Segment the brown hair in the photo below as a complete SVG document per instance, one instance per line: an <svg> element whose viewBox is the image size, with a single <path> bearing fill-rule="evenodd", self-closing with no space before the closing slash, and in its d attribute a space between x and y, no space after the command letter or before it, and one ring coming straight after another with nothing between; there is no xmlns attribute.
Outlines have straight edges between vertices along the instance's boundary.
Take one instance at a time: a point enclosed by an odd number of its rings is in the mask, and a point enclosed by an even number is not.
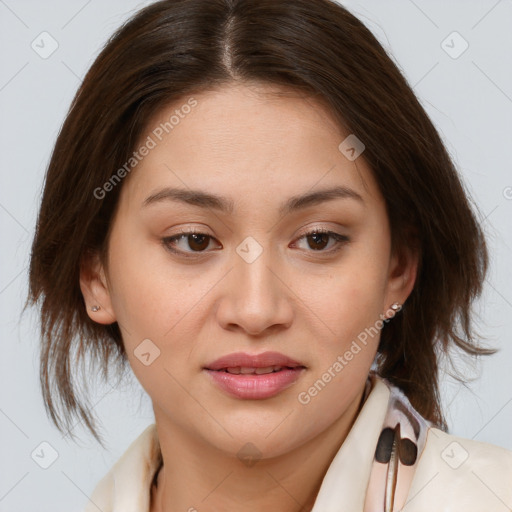
<svg viewBox="0 0 512 512"><path fill-rule="evenodd" d="M474 356L492 352L477 346L472 326L471 303L480 293L488 262L485 240L459 176L437 132L400 71L369 30L343 7L329 0L163 0L144 8L114 34L90 69L78 91L58 137L47 172L30 265L30 290L28 303L40 305L42 336L40 374L45 406L57 428L68 429L74 416L83 421L98 441L93 412L77 391L75 368L87 353L107 378L110 367L126 369L126 358L118 324L106 326L92 322L87 315L79 284L81 258L93 251L105 254L111 221L122 183L98 200L95 194L131 156L150 118L162 107L186 96L236 81L274 84L298 90L325 103L333 116L346 131L354 134L367 146L364 153L387 204L394 250L415 242L421 257L416 284L402 311L382 329L378 358L379 373L403 389L415 408L428 419L445 429L438 388L439 356L453 345Z"/></svg>

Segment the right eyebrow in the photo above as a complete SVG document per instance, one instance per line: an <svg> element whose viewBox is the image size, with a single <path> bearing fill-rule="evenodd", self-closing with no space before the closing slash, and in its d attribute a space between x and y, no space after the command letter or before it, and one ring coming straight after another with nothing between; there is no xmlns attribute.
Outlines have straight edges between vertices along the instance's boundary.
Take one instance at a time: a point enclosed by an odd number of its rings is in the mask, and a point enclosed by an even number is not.
<svg viewBox="0 0 512 512"><path fill-rule="evenodd" d="M143 203L144 207L167 200L176 201L203 208L209 208L218 210L225 213L232 213L235 205L231 199L197 190L174 188L167 187L156 192L147 197Z"/></svg>

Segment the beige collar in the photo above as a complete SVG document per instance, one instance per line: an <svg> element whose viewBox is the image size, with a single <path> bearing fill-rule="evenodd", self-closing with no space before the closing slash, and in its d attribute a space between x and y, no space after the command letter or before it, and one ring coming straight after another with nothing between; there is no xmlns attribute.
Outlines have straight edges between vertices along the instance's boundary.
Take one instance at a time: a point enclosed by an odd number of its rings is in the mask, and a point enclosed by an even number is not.
<svg viewBox="0 0 512 512"><path fill-rule="evenodd" d="M312 512L338 512L341 506L345 512L359 512L363 510L365 495L376 446L389 401L390 392L386 384L379 379L375 379L375 383L346 439L335 456L323 480ZM104 512L149 512L152 481L161 463L161 451L155 424L150 424L128 448L98 485L85 512L97 511L98 507Z"/></svg>
<svg viewBox="0 0 512 512"><path fill-rule="evenodd" d="M377 378L373 387L349 433L330 465L323 480L313 508L312 512L338 512L342 510L346 512L361 512L363 508L375 450L387 410L390 393L389 389L384 382Z"/></svg>

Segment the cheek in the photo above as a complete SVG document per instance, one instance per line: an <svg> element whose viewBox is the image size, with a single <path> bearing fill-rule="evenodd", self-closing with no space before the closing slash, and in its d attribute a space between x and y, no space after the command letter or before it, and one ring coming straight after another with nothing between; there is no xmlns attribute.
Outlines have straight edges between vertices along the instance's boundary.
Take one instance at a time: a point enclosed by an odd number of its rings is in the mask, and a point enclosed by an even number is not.
<svg viewBox="0 0 512 512"><path fill-rule="evenodd" d="M155 244L142 243L127 244L128 237L112 239L110 255L110 273L112 306L123 332L124 341L127 346L136 345L146 338L153 339L159 346L165 337L169 337L173 331L178 332L188 323L182 321L190 315L197 315L201 310L201 298L208 292L208 284L201 280L192 281L187 273L179 272L170 262L164 248L159 247Z"/></svg>
<svg viewBox="0 0 512 512"><path fill-rule="evenodd" d="M181 273L177 273L166 257L164 249L152 247L148 244L135 244L132 248L120 243L112 245L110 279L112 283L111 296L113 308L122 332L123 342L131 368L138 381L150 396L166 402L171 401L177 404L183 399L180 388L173 379L184 380L181 366L175 367L173 361L187 361L193 348L189 338L196 335L192 330L201 323L199 317L202 310L201 298L207 291L199 281L196 286Z"/></svg>
<svg viewBox="0 0 512 512"><path fill-rule="evenodd" d="M338 400L336 393L346 393L346 386L366 375L375 357L383 324L380 315L386 311L382 309L386 289L388 260L387 246L385 237L373 236L354 244L340 260L339 264L325 277L319 280L302 279L302 290L308 297L307 304L315 314L312 318L319 334L315 333L316 341L314 363L311 382L317 379L328 381L330 375L321 376L330 369L336 376L317 404L324 403L328 404L331 398L335 404Z"/></svg>
<svg viewBox="0 0 512 512"><path fill-rule="evenodd" d="M331 327L332 333L344 339L357 334L357 330L363 329L376 321L382 312L382 303L385 292L386 274L382 265L373 258L363 258L355 254L349 258L325 279L321 288L317 283L316 289L312 287L312 283L307 279L303 280L304 290L313 309L327 326ZM313 292L307 292L307 288L316 290Z"/></svg>
<svg viewBox="0 0 512 512"><path fill-rule="evenodd" d="M362 265L360 259L350 270L329 278L329 292L318 296L318 300L311 302L321 318L317 325L328 335L317 338L314 359L310 374L299 391L297 398L302 419L308 427L309 434L313 436L321 429L330 425L346 410L353 406L359 392L363 387L377 350L382 322L379 317L381 310L383 283L382 272L378 272L378 266ZM327 331L325 325L330 326Z"/></svg>

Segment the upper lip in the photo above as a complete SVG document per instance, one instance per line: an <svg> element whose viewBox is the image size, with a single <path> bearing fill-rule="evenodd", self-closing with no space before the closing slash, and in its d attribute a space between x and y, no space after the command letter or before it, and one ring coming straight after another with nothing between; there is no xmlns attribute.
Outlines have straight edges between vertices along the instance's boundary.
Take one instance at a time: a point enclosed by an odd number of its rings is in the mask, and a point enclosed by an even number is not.
<svg viewBox="0 0 512 512"><path fill-rule="evenodd" d="M244 367L247 368L264 368L273 366L292 367L305 367L301 363L294 360L289 357L277 352L266 352L253 355L241 352L226 355L205 366L205 369L212 370L220 370L228 368Z"/></svg>

